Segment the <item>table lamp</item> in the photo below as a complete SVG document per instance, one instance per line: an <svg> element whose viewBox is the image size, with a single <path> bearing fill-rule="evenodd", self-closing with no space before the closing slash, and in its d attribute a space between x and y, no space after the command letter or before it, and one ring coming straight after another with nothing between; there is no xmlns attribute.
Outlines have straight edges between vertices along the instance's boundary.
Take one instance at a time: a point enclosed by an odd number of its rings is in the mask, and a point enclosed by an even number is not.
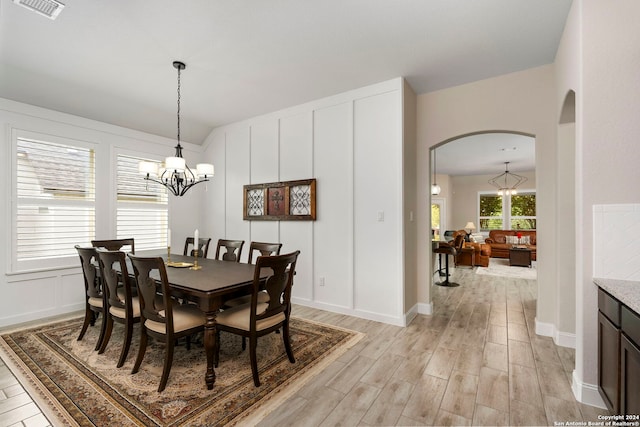
<svg viewBox="0 0 640 427"><path fill-rule="evenodd" d="M468 243L470 240L470 235L476 228L473 222L467 222L467 223L464 228L466 232L466 237L465 239Z"/></svg>

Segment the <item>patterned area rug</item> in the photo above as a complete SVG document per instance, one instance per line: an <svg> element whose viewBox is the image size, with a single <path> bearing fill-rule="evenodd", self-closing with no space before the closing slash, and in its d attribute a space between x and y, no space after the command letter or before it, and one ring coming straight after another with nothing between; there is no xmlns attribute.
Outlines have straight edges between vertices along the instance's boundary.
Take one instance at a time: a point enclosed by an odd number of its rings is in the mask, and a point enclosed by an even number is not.
<svg viewBox="0 0 640 427"><path fill-rule="evenodd" d="M489 275L513 278L518 278L532 280L537 280L536 261L532 261L532 268L525 267L509 266L509 259L491 258L488 267L476 267L476 274L485 275Z"/></svg>
<svg viewBox="0 0 640 427"><path fill-rule="evenodd" d="M258 340L258 356L261 387L254 387L247 351L242 351L240 337L222 332L220 360L213 390L207 390L203 380L206 368L205 353L202 345L193 344L189 352L184 346L176 347L173 365L166 388L162 393L156 392L162 370L164 346L151 339L140 370L136 375L130 374L137 352L138 325L134 329L134 340L125 365L119 369L115 367L122 344L123 327L117 323L106 351L100 356L93 350L98 336L98 325L90 327L82 341L76 341L82 322L77 318L1 335L0 344L3 358L53 425L108 426L210 426L242 424L254 424L362 337L360 333L296 318L291 319L291 340L296 363L288 362L280 334L271 334Z"/></svg>

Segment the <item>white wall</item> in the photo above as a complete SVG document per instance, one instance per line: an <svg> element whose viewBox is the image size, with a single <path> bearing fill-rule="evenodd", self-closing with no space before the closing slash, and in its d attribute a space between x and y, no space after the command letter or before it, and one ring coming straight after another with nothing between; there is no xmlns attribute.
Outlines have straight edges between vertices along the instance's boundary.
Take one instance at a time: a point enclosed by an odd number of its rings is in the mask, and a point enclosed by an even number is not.
<svg viewBox="0 0 640 427"><path fill-rule="evenodd" d="M299 249L301 253L293 292L294 302L395 324L404 324L410 307L405 308L404 200L403 143L403 102L404 82L401 78L385 82L215 129L205 143L205 157L216 165L215 190L205 201L204 211L208 221L204 231L214 238L244 239L247 243L254 240L283 242L283 253ZM317 178L317 220L313 222L303 221L244 221L242 214L242 185L308 178Z"/></svg>
<svg viewBox="0 0 640 427"><path fill-rule="evenodd" d="M84 286L78 256L62 259L62 267L19 272L11 263L11 240L12 188L14 180L11 173L13 161L11 135L14 128L88 142L94 145L96 160L96 238L114 238L116 231L115 216L115 159L118 152L160 159L173 154L175 141L160 137L0 98L0 145L2 152L0 159L4 196L0 211L0 259L4 260L0 277L0 326L18 323L84 309ZM203 188L194 187L187 195L179 199L170 196L169 212L174 242L182 242L202 220L199 200L205 193ZM184 155L189 163L193 163L201 147L185 143ZM182 253L183 245L178 243L172 252ZM90 242L77 242L84 245Z"/></svg>

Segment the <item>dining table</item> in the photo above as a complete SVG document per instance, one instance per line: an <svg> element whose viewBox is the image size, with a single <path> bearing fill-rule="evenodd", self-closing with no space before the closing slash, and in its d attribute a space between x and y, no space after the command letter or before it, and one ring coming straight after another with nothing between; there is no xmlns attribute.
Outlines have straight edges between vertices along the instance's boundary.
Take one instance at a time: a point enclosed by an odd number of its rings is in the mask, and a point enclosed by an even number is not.
<svg viewBox="0 0 640 427"><path fill-rule="evenodd" d="M168 280L171 290L181 297L197 305L205 316L204 335L204 344L207 364L205 378L207 389L211 390L215 384L214 355L217 336L216 331L216 317L225 299L242 293L249 294L254 277L255 265L251 264L217 260L206 258L198 258L197 263L200 269L195 270L191 268L195 261L194 257L175 254L169 256L171 263L166 267ZM144 256L163 256L166 265L168 255L166 251L162 254L157 251L138 251L135 255ZM264 279L269 275L266 269L260 279Z"/></svg>

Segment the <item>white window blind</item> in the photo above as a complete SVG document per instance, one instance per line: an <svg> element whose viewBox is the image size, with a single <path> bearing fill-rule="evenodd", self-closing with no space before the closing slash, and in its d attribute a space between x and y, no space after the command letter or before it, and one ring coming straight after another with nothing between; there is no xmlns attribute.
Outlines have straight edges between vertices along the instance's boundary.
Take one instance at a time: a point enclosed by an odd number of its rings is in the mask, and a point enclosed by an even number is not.
<svg viewBox="0 0 640 427"><path fill-rule="evenodd" d="M168 198L166 189L161 185L144 180L138 172L138 165L140 161L153 161L126 155L121 154L117 155L117 211L116 226L117 238L125 238L134 237L136 250L167 248L168 213Z"/></svg>
<svg viewBox="0 0 640 427"><path fill-rule="evenodd" d="M14 220L15 252L15 259L19 268L36 268L57 263L43 263L42 260L73 256L77 256L75 244L88 244L95 237L95 157L94 150L71 143L52 142L44 139L60 140L54 137L32 138L16 136L16 173L15 180L17 201Z"/></svg>

